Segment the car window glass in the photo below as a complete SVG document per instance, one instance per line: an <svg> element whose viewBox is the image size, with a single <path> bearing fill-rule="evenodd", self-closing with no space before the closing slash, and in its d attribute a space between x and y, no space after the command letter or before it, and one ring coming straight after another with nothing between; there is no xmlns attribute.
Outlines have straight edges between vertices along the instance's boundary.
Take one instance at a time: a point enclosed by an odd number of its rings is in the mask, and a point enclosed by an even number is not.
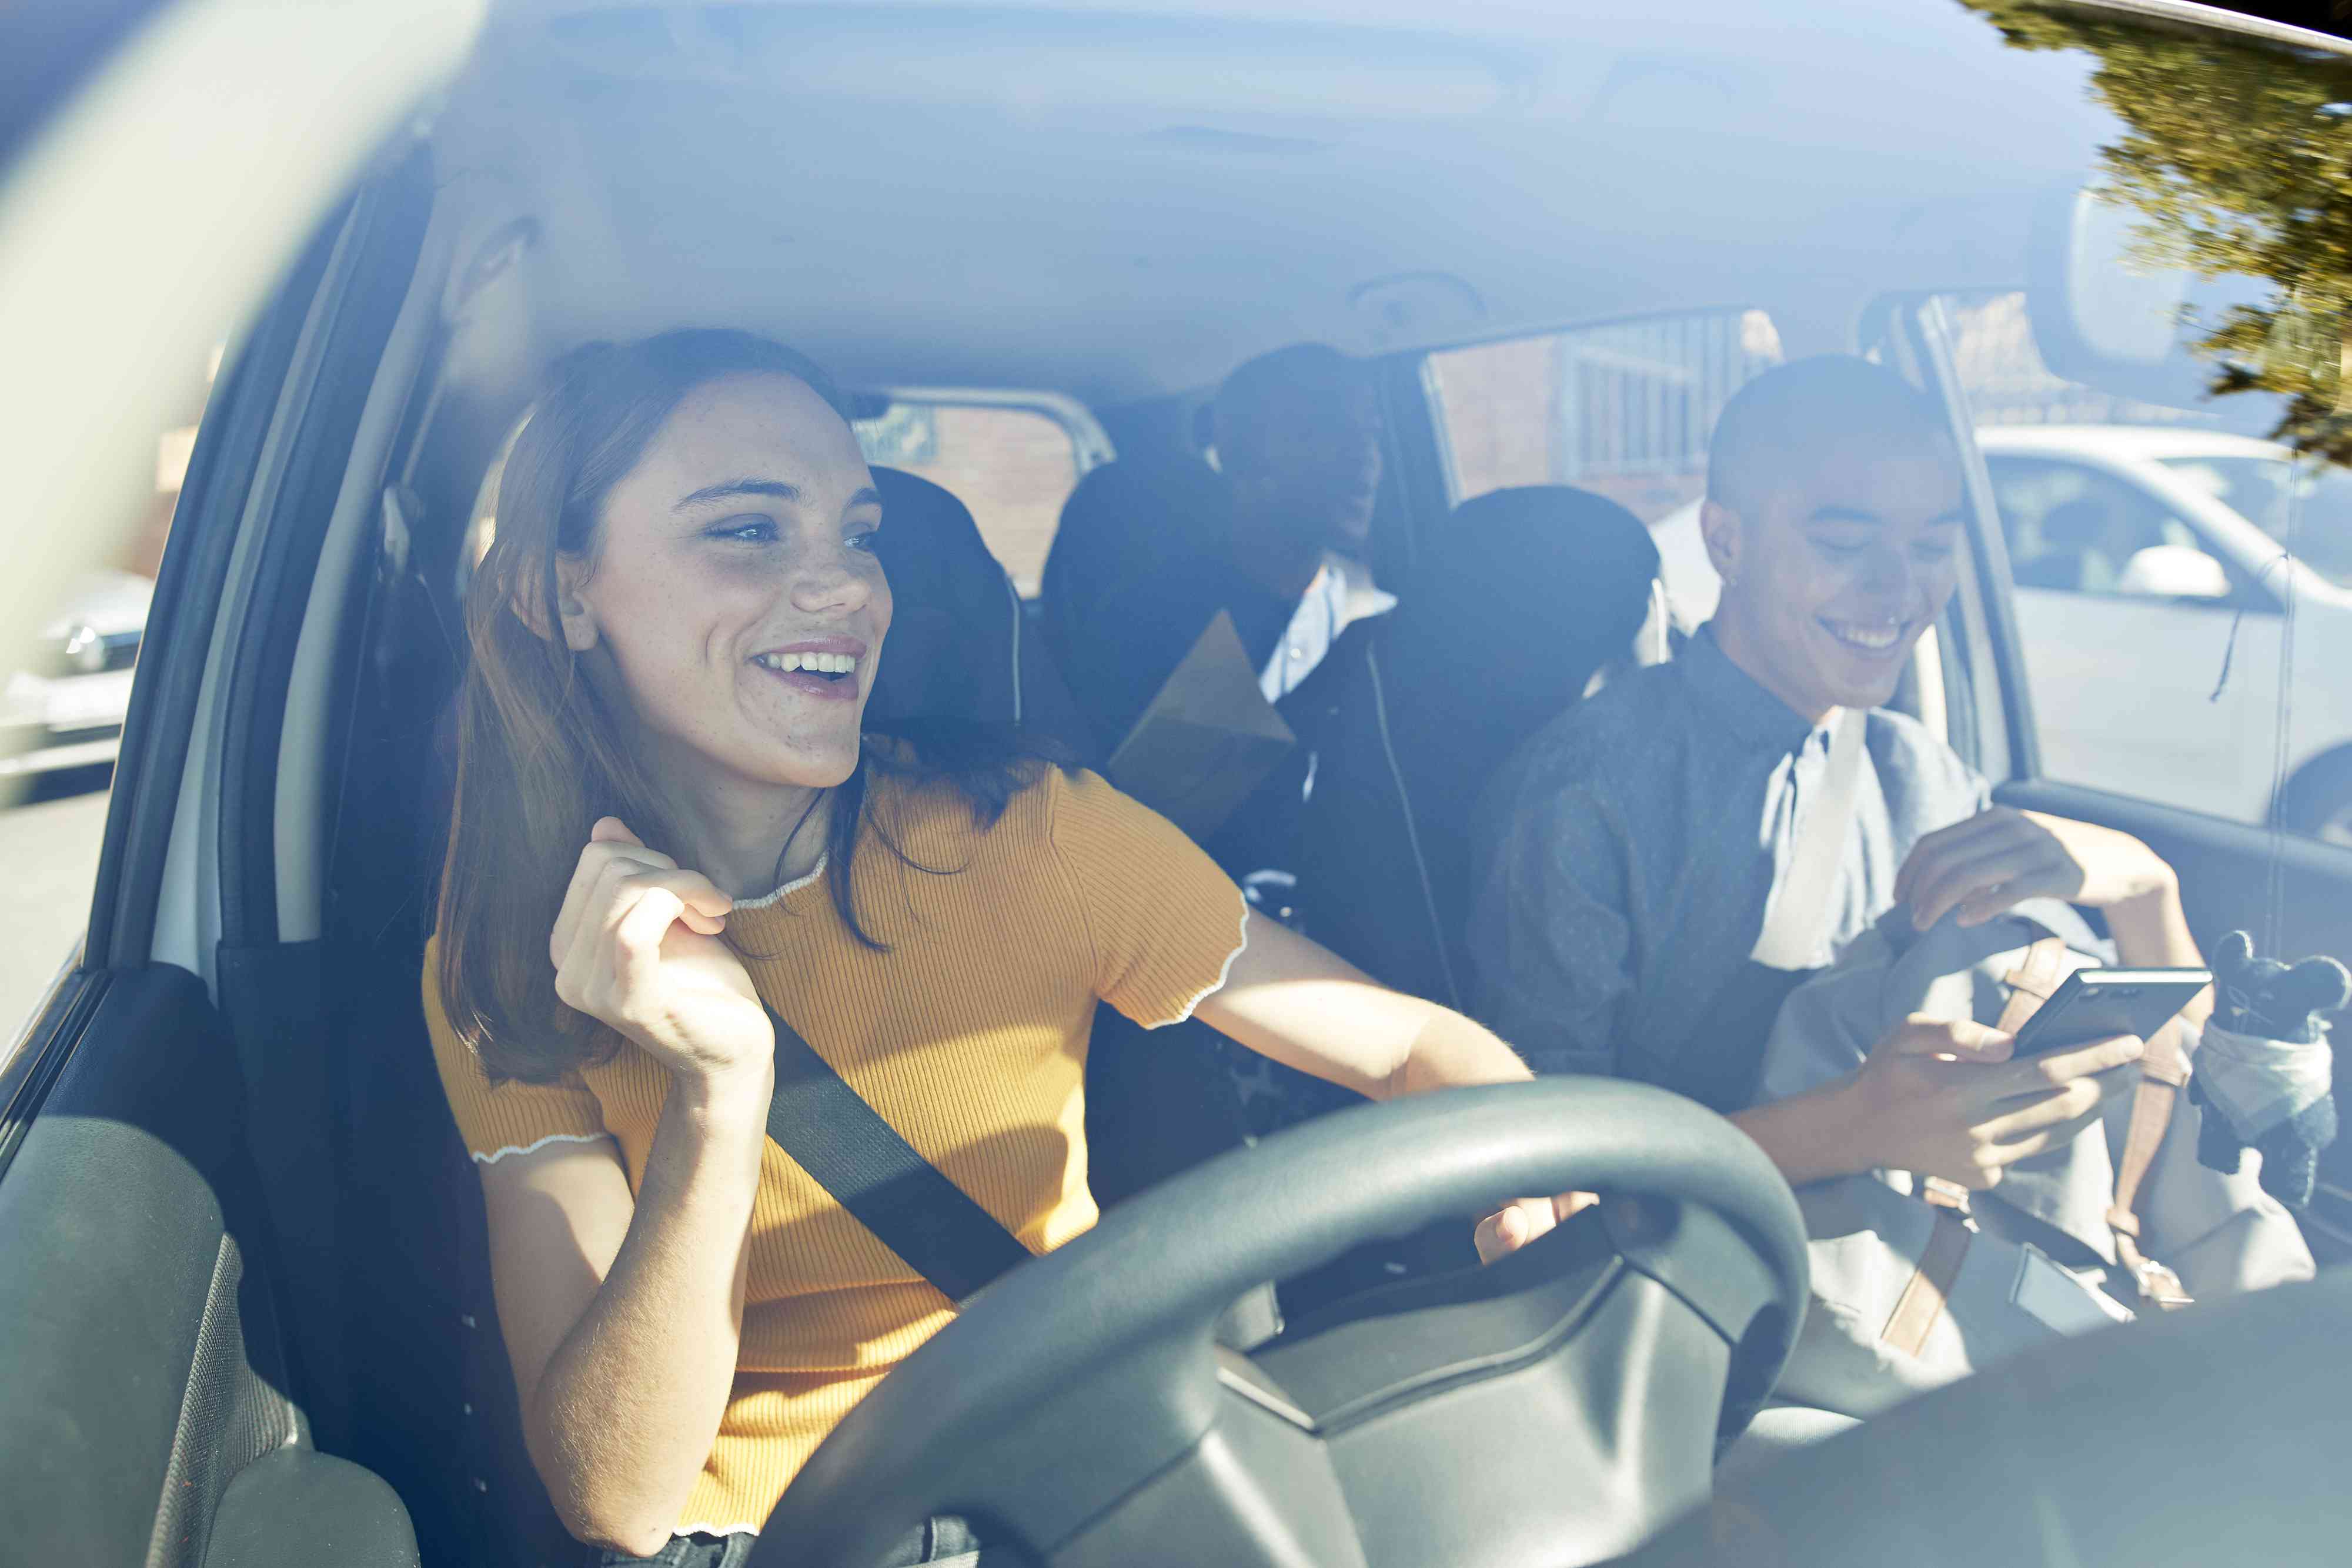
<svg viewBox="0 0 2352 1568"><path fill-rule="evenodd" d="M2244 517L2275 540L2294 528L2297 557L2337 586L2352 588L2352 473L2332 466L2268 455L2252 456L2206 454L2158 459L2163 468Z"/></svg>
<svg viewBox="0 0 2352 1568"><path fill-rule="evenodd" d="M2196 528L2168 510L2159 496L2115 475L2080 464L2024 461L1991 455L1988 467L2016 582L2021 586L2079 593L2114 595L2125 592L2125 568L2140 550L2156 547L2202 549Z"/></svg>
<svg viewBox="0 0 2352 1568"><path fill-rule="evenodd" d="M1783 358L1779 335L1766 312L1750 309L1682 314L1598 325L1449 350L1428 356L1425 376L1447 444L1455 501L1511 486L1567 484L1604 493L1650 520L1698 498L1703 488L1706 444L1722 404L1749 379Z"/></svg>
<svg viewBox="0 0 2352 1568"><path fill-rule="evenodd" d="M2049 778L2255 824L2279 821L2306 832L2352 841L2352 774L2336 789L2332 758L2352 743L2352 687L2312 660L2311 647L2352 629L2352 599L2334 591L2352 579L2352 476L2274 437L2261 411L2187 396L2166 403L2109 394L2056 373L2042 353L2050 333L2024 289L1941 298L1941 318L1991 486L2012 579L2024 675L2035 711L2043 771ZM2287 674L2283 602L2292 580L2300 596L2294 673ZM2288 542L2311 567L2292 579L2281 559ZM2287 758L2286 789L2277 788L2280 755Z"/></svg>
<svg viewBox="0 0 2352 1568"><path fill-rule="evenodd" d="M7 628L8 670L0 691L0 862L9 867L8 894L0 903L0 1030L15 1032L78 944L89 910L111 777L156 576L206 395L221 363L217 350L177 380L178 421L156 433L152 471L139 512L112 531L120 542L112 556L77 576L37 626Z"/></svg>
<svg viewBox="0 0 2352 1568"><path fill-rule="evenodd" d="M1663 579L1682 623L1695 626L1711 612L1718 587L1699 536L1697 513L1705 485L1707 444L1723 404L1748 381L1784 359L1780 335L1769 315L1759 308L1685 313L1590 326L1439 351L1425 360L1424 382L1444 440L1454 503L1506 486L1556 484L1585 488L1614 499L1651 525L1661 552Z"/></svg>
<svg viewBox="0 0 2352 1568"><path fill-rule="evenodd" d="M1036 408L894 399L878 415L854 424L868 462L905 470L945 487L969 507L986 543L1024 599L1035 598L1062 507L1082 475L1077 444L1065 424Z"/></svg>

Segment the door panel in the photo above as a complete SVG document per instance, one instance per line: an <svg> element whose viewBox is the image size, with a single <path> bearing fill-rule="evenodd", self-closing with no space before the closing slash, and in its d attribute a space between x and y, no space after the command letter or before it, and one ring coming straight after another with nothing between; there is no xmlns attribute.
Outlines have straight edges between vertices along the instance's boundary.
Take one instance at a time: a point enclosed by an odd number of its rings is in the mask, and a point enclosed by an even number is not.
<svg viewBox="0 0 2352 1568"><path fill-rule="evenodd" d="M2179 873L2185 906L2197 939L2209 951L2221 935L2236 928L2251 932L2262 951L2290 958L2320 952L2352 957L2352 851L2115 794L2042 780L2019 780L2001 786L1995 793L2003 803L2102 823L2131 833L2148 843ZM2323 1178L2329 1187L2304 1218L2305 1232L2323 1262L2352 1260L2352 1141L2340 1140L2323 1158ZM2336 1096L2339 1106L2352 1106L2352 1051L2337 1050ZM2271 930L2273 855L2280 876L2277 931Z"/></svg>
<svg viewBox="0 0 2352 1568"><path fill-rule="evenodd" d="M247 1462L304 1437L288 1378L242 1123L240 1078L225 1030L194 975L159 966L90 980L105 989L78 1040L51 1041L50 1052L71 1051L0 1179L0 1531L12 1562L199 1564L215 1507L230 1478Z"/></svg>
<svg viewBox="0 0 2352 1568"><path fill-rule="evenodd" d="M2050 778L2131 793L2242 821L2261 821L2268 807L2269 737L2275 709L2280 653L2280 616L2167 600L2020 588L2015 596L2018 618L2039 715L2042 764ZM2226 657L2231 678L2215 697Z"/></svg>

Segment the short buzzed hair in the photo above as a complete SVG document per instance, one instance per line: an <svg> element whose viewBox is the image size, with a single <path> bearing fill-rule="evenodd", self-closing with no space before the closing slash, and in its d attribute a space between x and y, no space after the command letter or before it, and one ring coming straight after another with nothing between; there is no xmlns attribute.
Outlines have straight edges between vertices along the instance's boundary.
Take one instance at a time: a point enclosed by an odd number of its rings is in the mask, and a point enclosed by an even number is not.
<svg viewBox="0 0 2352 1568"><path fill-rule="evenodd" d="M1830 444L1860 437L1899 445L1950 439L1949 424L1933 401L1893 371L1853 355L1829 354L1796 361L1768 371L1745 385L1722 410L1709 445L1707 498L1741 516L1802 477Z"/></svg>
<svg viewBox="0 0 2352 1568"><path fill-rule="evenodd" d="M1234 369L1221 384L1213 402L1214 441L1222 461L1255 458L1251 438L1285 407L1320 402L1364 384L1368 372L1362 361L1328 345L1309 342L1292 345L1255 357Z"/></svg>

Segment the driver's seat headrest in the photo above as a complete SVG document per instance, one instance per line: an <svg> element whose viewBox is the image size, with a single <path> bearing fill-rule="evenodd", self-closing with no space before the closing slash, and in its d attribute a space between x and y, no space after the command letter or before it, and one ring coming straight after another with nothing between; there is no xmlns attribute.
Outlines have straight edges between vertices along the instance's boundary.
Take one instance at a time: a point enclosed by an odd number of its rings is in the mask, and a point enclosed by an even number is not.
<svg viewBox="0 0 2352 1568"><path fill-rule="evenodd" d="M989 549L968 507L944 487L908 472L877 465L871 469L885 518L875 545L892 591L893 615L868 707L868 721L883 730L912 721L942 720L1023 729L1087 759L1094 746L1040 640L1031 632L1018 591Z"/></svg>
<svg viewBox="0 0 2352 1568"><path fill-rule="evenodd" d="M1595 670L1629 647L1648 612L1660 555L1646 526L1624 507L1594 493L1562 486L1505 487L1458 505L1438 549L1423 565L1392 618L1391 683L1410 689L1419 681L1437 680L1444 690L1431 694L1427 715L1464 720L1479 742L1467 752L1457 749L1466 732L1444 747L1445 773L1455 781L1476 783L1535 729L1580 698ZM1480 670L1484 691L1475 714L1465 714L1452 694L1466 653Z"/></svg>

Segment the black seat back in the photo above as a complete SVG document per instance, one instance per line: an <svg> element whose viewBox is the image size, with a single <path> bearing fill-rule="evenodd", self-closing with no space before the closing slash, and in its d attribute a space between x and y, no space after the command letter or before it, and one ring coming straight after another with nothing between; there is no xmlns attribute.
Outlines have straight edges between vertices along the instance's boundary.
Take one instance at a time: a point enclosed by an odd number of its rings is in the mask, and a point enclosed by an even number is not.
<svg viewBox="0 0 2352 1568"><path fill-rule="evenodd" d="M1050 656L1030 628L1016 590L989 550L968 507L947 489L916 476L880 465L871 470L883 502L884 522L877 546L892 590L894 616L868 708L868 721L879 729L922 719L947 719L1018 728L1087 762L1097 760L1095 741Z"/></svg>
<svg viewBox="0 0 2352 1568"><path fill-rule="evenodd" d="M1089 618L1115 591L1172 562L1213 549L1224 536L1231 506L1223 477L1197 457L1182 452L1121 458L1088 472L1065 503L1043 575L1044 625L1048 644L1066 669L1103 641L1102 632Z"/></svg>
<svg viewBox="0 0 2352 1568"><path fill-rule="evenodd" d="M1325 727L1301 859L1313 936L1385 982L1459 1007L1470 1003L1463 933L1472 893L1474 830L1483 791L1522 742L1580 697L1597 669L1627 650L1648 612L1659 557L1645 526L1624 507L1594 494L1564 486L1525 486L1495 491L1457 507L1442 542L1389 617L1350 632Z"/></svg>

